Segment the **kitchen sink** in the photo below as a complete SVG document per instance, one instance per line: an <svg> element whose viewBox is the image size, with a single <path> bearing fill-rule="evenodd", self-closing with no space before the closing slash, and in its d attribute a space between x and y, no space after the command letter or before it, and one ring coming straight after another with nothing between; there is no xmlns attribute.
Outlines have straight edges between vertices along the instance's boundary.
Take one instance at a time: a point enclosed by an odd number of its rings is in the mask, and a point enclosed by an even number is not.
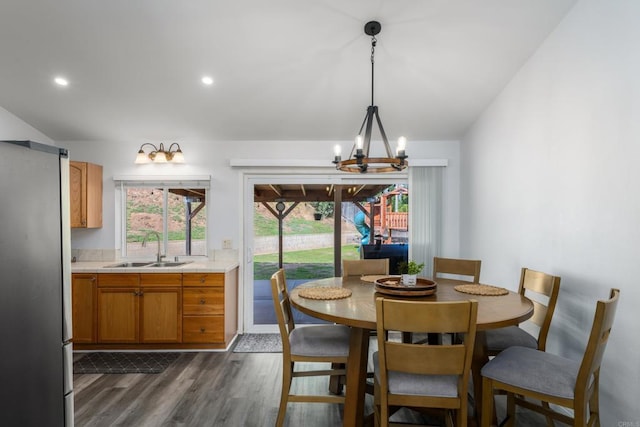
<svg viewBox="0 0 640 427"><path fill-rule="evenodd" d="M103 267L104 268L129 268L144 267L148 266L152 263L150 262L122 262L124 263L120 263Z"/></svg>
<svg viewBox="0 0 640 427"><path fill-rule="evenodd" d="M157 262L145 266L150 267L157 268L168 267L176 267L184 265L190 263L188 262Z"/></svg>

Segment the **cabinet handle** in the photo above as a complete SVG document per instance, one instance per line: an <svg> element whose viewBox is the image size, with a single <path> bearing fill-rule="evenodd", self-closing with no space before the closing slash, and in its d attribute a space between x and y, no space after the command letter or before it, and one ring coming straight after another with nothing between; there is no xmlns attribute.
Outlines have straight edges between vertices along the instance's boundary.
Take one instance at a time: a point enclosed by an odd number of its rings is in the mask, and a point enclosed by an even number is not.
<svg viewBox="0 0 640 427"><path fill-rule="evenodd" d="M201 327L200 330L201 333L204 333L205 332L205 328L203 327Z"/></svg>
<svg viewBox="0 0 640 427"><path fill-rule="evenodd" d="M205 304L206 302L206 300L205 299L201 299L200 302L200 304Z"/></svg>
<svg viewBox="0 0 640 427"><path fill-rule="evenodd" d="M200 279L200 283L205 283L205 277L201 277Z"/></svg>
<svg viewBox="0 0 640 427"><path fill-rule="evenodd" d="M135 296L139 296L139 293L137 291L133 291L133 295Z"/></svg>
<svg viewBox="0 0 640 427"><path fill-rule="evenodd" d="M143 296L144 292L142 291L140 291L138 295L141 296Z"/></svg>

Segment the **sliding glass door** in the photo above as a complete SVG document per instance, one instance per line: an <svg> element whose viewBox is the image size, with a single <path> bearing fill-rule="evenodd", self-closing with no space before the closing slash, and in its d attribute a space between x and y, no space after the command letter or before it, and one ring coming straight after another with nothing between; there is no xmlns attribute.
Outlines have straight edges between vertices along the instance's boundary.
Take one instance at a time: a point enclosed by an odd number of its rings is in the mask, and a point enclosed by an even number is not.
<svg viewBox="0 0 640 427"><path fill-rule="evenodd" d="M341 275L341 259L357 259L365 256L366 245L404 245L405 253L408 245L408 192L406 179L352 179L332 178L300 177L293 179L276 175L249 177L245 180L245 202L244 319L245 330L249 332L277 331L269 280L272 274L280 268L285 268L289 290L307 281ZM316 319L297 312L293 314L297 324L322 322Z"/></svg>

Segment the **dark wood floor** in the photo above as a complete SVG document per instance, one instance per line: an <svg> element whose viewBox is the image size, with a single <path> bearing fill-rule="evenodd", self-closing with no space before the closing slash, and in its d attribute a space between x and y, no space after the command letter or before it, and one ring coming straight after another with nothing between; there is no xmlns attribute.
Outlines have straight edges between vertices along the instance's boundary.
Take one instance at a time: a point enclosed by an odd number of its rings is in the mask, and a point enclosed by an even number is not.
<svg viewBox="0 0 640 427"><path fill-rule="evenodd" d="M279 402L282 362L282 353L235 353L230 352L198 352L184 353L162 374L150 374L98 375L94 374L74 375L75 405L75 425L79 427L120 426L152 427L163 426L274 426ZM286 426L320 427L341 426L342 405L326 404L293 403L288 405ZM327 390L327 381L322 378L300 378L297 390L315 391ZM516 425L528 427L544 425L544 419L522 413ZM399 420L416 421L429 421L406 409L397 415ZM367 411L371 412L372 399L367 395ZM503 404L499 399L498 407L499 414L503 412ZM437 420L431 420L430 425L437 425Z"/></svg>

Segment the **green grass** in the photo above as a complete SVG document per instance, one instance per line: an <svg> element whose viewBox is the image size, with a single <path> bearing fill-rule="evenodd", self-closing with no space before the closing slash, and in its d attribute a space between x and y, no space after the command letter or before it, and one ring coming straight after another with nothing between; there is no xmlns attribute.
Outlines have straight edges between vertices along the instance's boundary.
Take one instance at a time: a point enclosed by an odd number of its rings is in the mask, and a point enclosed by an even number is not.
<svg viewBox="0 0 640 427"><path fill-rule="evenodd" d="M299 251L291 251L283 253L283 263L326 263L333 264L334 258L334 251L332 247L327 248L323 248ZM360 257L358 250L358 246L354 245L346 245L342 247L342 259L359 259ZM278 253L270 253L272 254L254 255L254 262L278 262Z"/></svg>
<svg viewBox="0 0 640 427"><path fill-rule="evenodd" d="M334 255L333 248L322 248L310 250L285 252L283 255L283 262L287 279L317 279L330 277L334 277ZM278 253L254 256L254 280L268 280L271 276L278 268ZM346 245L342 247L342 259L359 259L358 245Z"/></svg>

